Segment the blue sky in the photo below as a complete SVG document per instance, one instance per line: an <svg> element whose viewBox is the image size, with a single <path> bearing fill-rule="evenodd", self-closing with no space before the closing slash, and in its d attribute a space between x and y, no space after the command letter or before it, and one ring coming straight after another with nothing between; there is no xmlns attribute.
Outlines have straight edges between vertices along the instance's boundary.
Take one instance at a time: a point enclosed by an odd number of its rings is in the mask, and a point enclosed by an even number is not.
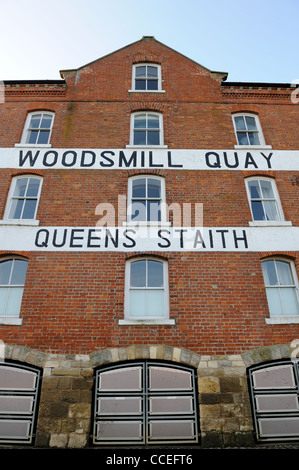
<svg viewBox="0 0 299 470"><path fill-rule="evenodd" d="M228 81L288 83L299 79L298 41L299 21L299 0L208 0L150 0L143 2L139 0L15 0L11 2L0 0L0 39L1 43L0 62L0 80L60 79L59 70L77 68L146 36L153 36L159 41L214 71L228 72Z"/></svg>

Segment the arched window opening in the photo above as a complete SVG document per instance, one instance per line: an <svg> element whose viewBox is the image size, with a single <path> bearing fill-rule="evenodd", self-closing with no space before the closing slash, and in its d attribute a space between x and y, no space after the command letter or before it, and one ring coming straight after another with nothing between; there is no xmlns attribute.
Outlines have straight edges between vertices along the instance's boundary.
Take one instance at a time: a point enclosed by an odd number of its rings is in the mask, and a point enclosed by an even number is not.
<svg viewBox="0 0 299 470"><path fill-rule="evenodd" d="M299 439L299 374L298 359L293 359L270 363L251 367L248 375L254 424L256 437L258 441L286 441Z"/></svg>
<svg viewBox="0 0 299 470"><path fill-rule="evenodd" d="M188 367L153 361L138 361L129 363L101 368L96 371L94 402L93 443L97 445L118 444L169 444L180 443L189 444L198 442L199 431L198 426L195 374L194 370Z"/></svg>

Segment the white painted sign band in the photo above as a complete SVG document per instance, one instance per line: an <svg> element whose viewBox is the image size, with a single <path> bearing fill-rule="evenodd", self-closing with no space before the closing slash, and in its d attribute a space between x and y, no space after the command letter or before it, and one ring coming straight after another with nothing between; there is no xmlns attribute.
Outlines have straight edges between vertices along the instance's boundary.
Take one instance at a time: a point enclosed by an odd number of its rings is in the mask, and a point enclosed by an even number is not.
<svg viewBox="0 0 299 470"><path fill-rule="evenodd" d="M0 168L25 169L98 169L102 170L109 169L154 169L217 170L250 170L299 171L299 151L262 149L258 150L254 149L223 150L161 149L70 149L34 148L17 147L13 148L0 148Z"/></svg>
<svg viewBox="0 0 299 470"><path fill-rule="evenodd" d="M158 251L229 252L272 252L299 251L299 227L209 227L140 227L51 227L15 226L3 225L0 229L0 250L7 251L19 251L92 252L96 251L103 252L115 251L124 252L140 251L145 252Z"/></svg>

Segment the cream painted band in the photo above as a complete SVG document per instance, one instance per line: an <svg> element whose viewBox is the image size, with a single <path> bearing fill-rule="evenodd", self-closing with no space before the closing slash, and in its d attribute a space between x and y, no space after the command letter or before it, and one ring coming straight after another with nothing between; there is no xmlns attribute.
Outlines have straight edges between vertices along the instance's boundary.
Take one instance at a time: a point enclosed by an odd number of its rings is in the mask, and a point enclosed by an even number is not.
<svg viewBox="0 0 299 470"><path fill-rule="evenodd" d="M13 148L0 148L0 168L23 169L96 169L100 170L115 169L154 169L193 170L239 170L244 171L248 170L277 171L299 171L299 151L287 150L273 150L269 148L244 148L221 150L217 149L213 150L181 149L149 148L101 149L53 149L49 146L39 147L31 147L17 146Z"/></svg>
<svg viewBox="0 0 299 470"><path fill-rule="evenodd" d="M96 251L103 252L107 251L132 252L170 251L177 252L182 251L205 252L256 252L265 251L270 252L299 251L299 227L288 226L240 227L159 227L155 226L137 228L133 226L121 227L45 227L8 225L2 224L0 228L0 250L7 251L50 251L89 252Z"/></svg>

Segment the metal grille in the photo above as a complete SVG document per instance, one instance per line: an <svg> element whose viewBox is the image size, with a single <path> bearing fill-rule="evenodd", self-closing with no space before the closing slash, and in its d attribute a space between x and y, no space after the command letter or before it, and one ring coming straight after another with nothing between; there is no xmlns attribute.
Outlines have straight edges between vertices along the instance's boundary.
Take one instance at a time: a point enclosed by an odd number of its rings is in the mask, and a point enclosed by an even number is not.
<svg viewBox="0 0 299 470"><path fill-rule="evenodd" d="M256 437L258 441L286 441L299 439L299 374L298 359L273 362L253 367L249 369L249 383L254 422Z"/></svg>
<svg viewBox="0 0 299 470"><path fill-rule="evenodd" d="M33 440L37 414L37 404L39 395L41 372L35 368L18 364L6 362L0 362L0 443L14 443L31 444Z"/></svg>
<svg viewBox="0 0 299 470"><path fill-rule="evenodd" d="M194 443L198 442L198 425L195 375L193 369L170 364L150 361L134 362L102 368L96 371L94 403L93 443L98 445L113 444L141 444Z"/></svg>

